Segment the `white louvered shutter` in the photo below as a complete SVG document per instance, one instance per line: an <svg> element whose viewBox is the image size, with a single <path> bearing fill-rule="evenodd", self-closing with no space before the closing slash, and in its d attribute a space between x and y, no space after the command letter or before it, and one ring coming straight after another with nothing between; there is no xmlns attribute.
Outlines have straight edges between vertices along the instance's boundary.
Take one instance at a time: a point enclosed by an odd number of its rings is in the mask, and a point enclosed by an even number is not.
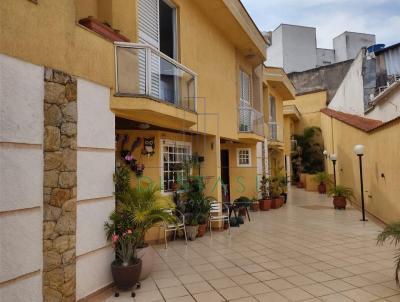
<svg viewBox="0 0 400 302"><path fill-rule="evenodd" d="M147 44L159 49L159 0L138 0L139 32L139 43ZM150 79L150 95L156 98L159 98L160 79L160 58L156 55L152 53L150 57L151 63L150 71L151 75ZM139 52L139 75L140 91L145 93L146 83L146 55L144 51Z"/></svg>
<svg viewBox="0 0 400 302"><path fill-rule="evenodd" d="M251 110L250 112L251 104L250 99L251 95L250 88L250 84L251 84L249 75L242 71L240 71L240 107L242 108L240 111L240 118L241 130L244 131L250 131L251 129Z"/></svg>

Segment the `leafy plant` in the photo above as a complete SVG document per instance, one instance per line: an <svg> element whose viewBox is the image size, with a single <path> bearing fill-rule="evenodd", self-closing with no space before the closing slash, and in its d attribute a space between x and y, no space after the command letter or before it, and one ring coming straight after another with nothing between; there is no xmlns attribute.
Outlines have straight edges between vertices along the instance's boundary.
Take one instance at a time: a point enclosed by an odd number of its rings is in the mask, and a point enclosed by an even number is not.
<svg viewBox="0 0 400 302"><path fill-rule="evenodd" d="M351 198L354 197L353 192L353 190L349 187L348 187L341 185L336 185L338 186L334 186L328 190L328 196L339 197Z"/></svg>
<svg viewBox="0 0 400 302"><path fill-rule="evenodd" d="M384 230L379 234L377 240L377 244L382 245L385 241L390 241L390 244L394 244L396 247L400 242L400 221L389 224L389 225L386 226ZM397 251L395 258L395 277L396 283L400 288L400 281L399 277L400 273L400 247Z"/></svg>
<svg viewBox="0 0 400 302"><path fill-rule="evenodd" d="M263 199L267 199L268 197L268 178L264 175L263 175L260 182L260 190L262 198Z"/></svg>
<svg viewBox="0 0 400 302"><path fill-rule="evenodd" d="M120 236L116 235L113 239L113 245L115 249L116 253L116 261L123 266L129 266L132 262L136 262L137 260L136 250L138 242L139 236L138 232L129 231Z"/></svg>
<svg viewBox="0 0 400 302"><path fill-rule="evenodd" d="M105 224L107 236L109 238L113 232L117 231L117 234L120 235L128 229L134 230L139 232L139 247L144 246L144 236L149 229L157 223L161 221L172 222L173 220L172 216L164 211L163 209L175 207L168 197L162 196L158 188L152 185L145 186L147 187L142 186L131 189L131 188L122 193L116 195L117 201L117 208L110 216L110 222L106 222Z"/></svg>
<svg viewBox="0 0 400 302"><path fill-rule="evenodd" d="M293 171L296 176L296 179L299 179L299 175L304 172L313 174L324 170L324 158L322 153L323 149L321 135L321 129L317 127L310 127L305 129L304 130L303 135L294 135L294 140L296 140L297 144L296 150L293 151L292 158L292 165Z"/></svg>
<svg viewBox="0 0 400 302"><path fill-rule="evenodd" d="M328 176L326 172L319 172L314 175L314 180L319 183L327 184L329 180Z"/></svg>
<svg viewBox="0 0 400 302"><path fill-rule="evenodd" d="M130 189L130 183L131 179L130 174L130 170L127 166L123 165L119 167L118 167L115 172L113 176L113 178L115 186L115 193L116 195L121 194L125 192Z"/></svg>

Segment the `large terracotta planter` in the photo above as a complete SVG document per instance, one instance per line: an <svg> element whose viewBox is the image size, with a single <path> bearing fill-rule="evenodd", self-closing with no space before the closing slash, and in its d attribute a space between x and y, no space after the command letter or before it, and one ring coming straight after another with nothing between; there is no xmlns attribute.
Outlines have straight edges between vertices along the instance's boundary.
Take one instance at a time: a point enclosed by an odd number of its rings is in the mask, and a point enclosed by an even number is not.
<svg viewBox="0 0 400 302"><path fill-rule="evenodd" d="M119 33L119 32L104 24L99 20L91 16L88 17L80 20L79 19L79 24L80 24L93 31L107 39L111 41L120 41L129 42L130 40L126 37L120 34Z"/></svg>
<svg viewBox="0 0 400 302"><path fill-rule="evenodd" d="M141 271L142 264L142 260L138 259L137 263L126 266L121 266L123 265L118 264L114 261L111 265L111 269L114 282L117 288L121 290L128 290L134 287L138 281Z"/></svg>
<svg viewBox="0 0 400 302"><path fill-rule="evenodd" d="M188 239L193 241L194 240L196 239L198 231L199 226L197 225L195 226L186 226L186 230L187 236Z"/></svg>
<svg viewBox="0 0 400 302"><path fill-rule="evenodd" d="M138 258L142 260L142 266L140 275L139 280L143 280L147 278L150 274L152 271L155 256L155 252L151 245L147 244L146 245L146 246L142 248L138 248L137 250L137 254Z"/></svg>
<svg viewBox="0 0 400 302"><path fill-rule="evenodd" d="M324 183L320 183L318 186L318 192L321 194L326 194L326 184Z"/></svg>
<svg viewBox="0 0 400 302"><path fill-rule="evenodd" d="M273 209L277 209L281 207L284 203L284 201L282 197L277 197L279 198L274 198L271 203L271 208Z"/></svg>
<svg viewBox="0 0 400 302"><path fill-rule="evenodd" d="M206 232L207 224L200 224L198 227L197 237L202 237L204 236Z"/></svg>
<svg viewBox="0 0 400 302"><path fill-rule="evenodd" d="M347 204L346 198L344 197L338 196L334 196L333 199L333 204L335 209L345 209Z"/></svg>
<svg viewBox="0 0 400 302"><path fill-rule="evenodd" d="M268 199L263 199L259 200L259 206L261 211L266 211L270 210L271 206L271 204L272 200L267 198Z"/></svg>

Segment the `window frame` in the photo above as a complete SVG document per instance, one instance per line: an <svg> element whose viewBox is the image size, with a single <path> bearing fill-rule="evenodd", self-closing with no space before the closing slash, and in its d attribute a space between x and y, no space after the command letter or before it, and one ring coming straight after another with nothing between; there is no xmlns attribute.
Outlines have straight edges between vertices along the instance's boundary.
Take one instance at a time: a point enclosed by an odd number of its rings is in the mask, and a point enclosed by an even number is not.
<svg viewBox="0 0 400 302"><path fill-rule="evenodd" d="M237 148L236 151L236 158L237 166L240 167L251 167L252 159L251 152L251 148ZM240 152L243 151L247 151L248 153L248 163L246 164L240 163Z"/></svg>
<svg viewBox="0 0 400 302"><path fill-rule="evenodd" d="M188 150L188 156L192 158L192 143L190 142L181 141L168 139L161 139L160 142L160 170L161 192L165 194L172 194L172 191L167 188L165 188L164 183L164 172L165 174L164 165L165 164L164 157L164 148L165 146L172 147L182 146L186 148L187 146ZM167 172L171 172L168 169Z"/></svg>

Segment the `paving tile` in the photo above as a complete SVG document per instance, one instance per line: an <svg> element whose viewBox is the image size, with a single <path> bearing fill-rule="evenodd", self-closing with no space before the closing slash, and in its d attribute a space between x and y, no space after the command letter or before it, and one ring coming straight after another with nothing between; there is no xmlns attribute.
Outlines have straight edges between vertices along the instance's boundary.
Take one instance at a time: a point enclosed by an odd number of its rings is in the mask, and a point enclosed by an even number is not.
<svg viewBox="0 0 400 302"><path fill-rule="evenodd" d="M257 264L248 264L250 265L245 265L241 266L242 269L249 273L251 273L260 272L265 270L266 269L261 266Z"/></svg>
<svg viewBox="0 0 400 302"><path fill-rule="evenodd" d="M203 292L208 292L213 290L213 289L210 285L210 284L204 281L201 282L185 284L186 289L193 295L194 294L200 293Z"/></svg>
<svg viewBox="0 0 400 302"><path fill-rule="evenodd" d="M163 299L159 291L157 290L153 290L155 291L148 291L144 292L136 293L135 302L148 302L163 301Z"/></svg>
<svg viewBox="0 0 400 302"><path fill-rule="evenodd" d="M274 279L278 279L279 277L279 276L269 271L263 271L261 272L253 273L252 275L256 278L261 281L265 281Z"/></svg>
<svg viewBox="0 0 400 302"><path fill-rule="evenodd" d="M313 284L301 286L301 288L312 295L316 297L325 296L323 295L333 294L334 292L333 290L321 284L316 283L314 284Z"/></svg>
<svg viewBox="0 0 400 302"><path fill-rule="evenodd" d="M285 279L291 283L298 286L310 284L315 283L316 281L305 276L301 275L295 275L297 276L293 276L286 278Z"/></svg>
<svg viewBox="0 0 400 302"><path fill-rule="evenodd" d="M351 290L342 292L341 294L350 298L358 302L367 302L372 301L378 299L378 297L372 294L371 294L364 290L357 288Z"/></svg>
<svg viewBox="0 0 400 302"><path fill-rule="evenodd" d="M321 283L335 291L344 291L356 288L352 285L339 279L335 279L337 280L332 280Z"/></svg>
<svg viewBox="0 0 400 302"><path fill-rule="evenodd" d="M334 293L336 294L332 294L320 297L321 300L325 302L354 302L354 301L345 296L342 295L338 293Z"/></svg>
<svg viewBox="0 0 400 302"><path fill-rule="evenodd" d="M203 281L203 278L198 274L190 274L188 275L178 276L178 278L183 284L194 283L198 282Z"/></svg>
<svg viewBox="0 0 400 302"><path fill-rule="evenodd" d="M273 289L277 291L281 290L295 287L295 285L294 285L285 279L273 279L275 280L270 280L263 282Z"/></svg>
<svg viewBox="0 0 400 302"><path fill-rule="evenodd" d="M279 292L279 293L287 298L291 301L300 301L313 298L314 297L305 291L299 288L290 288L292 289L288 289L280 291Z"/></svg>
<svg viewBox="0 0 400 302"><path fill-rule="evenodd" d="M262 295L257 295L256 298L259 302L288 302L289 300L283 296L275 292L270 292L272 293L260 294Z"/></svg>
<svg viewBox="0 0 400 302"><path fill-rule="evenodd" d="M285 268L280 268L271 270L272 272L280 277L288 277L293 276L298 274L299 273L287 267L283 267Z"/></svg>
<svg viewBox="0 0 400 302"><path fill-rule="evenodd" d="M167 278L155 280L155 281L157 285L160 289L163 288L171 287L181 285L181 284L180 280L175 277L170 277L172 278Z"/></svg>
<svg viewBox="0 0 400 302"><path fill-rule="evenodd" d="M374 284L376 285L371 285L361 288L364 290L381 298L386 298L398 294L399 292L398 290L394 290L392 289L379 284Z"/></svg>
<svg viewBox="0 0 400 302"><path fill-rule="evenodd" d="M208 291L210 292L205 292L197 294L196 294L193 296L197 302L220 302L224 301L224 299L218 292L214 291Z"/></svg>
<svg viewBox="0 0 400 302"><path fill-rule="evenodd" d="M231 302L257 302L257 300L255 298L251 297L245 297L243 298L236 299L232 300L228 300Z"/></svg>
<svg viewBox="0 0 400 302"><path fill-rule="evenodd" d="M220 289L236 286L238 285L229 278L222 278L220 279L216 279L208 281L211 286L218 290Z"/></svg>
<svg viewBox="0 0 400 302"><path fill-rule="evenodd" d="M254 283L258 281L259 280L249 274L242 274L244 275L240 275L231 277L232 280L238 284L241 285L252 283Z"/></svg>
<svg viewBox="0 0 400 302"><path fill-rule="evenodd" d="M307 277L316 281L319 282L327 281L335 279L336 278L323 272L312 272L314 273L310 273L306 274Z"/></svg>
<svg viewBox="0 0 400 302"><path fill-rule="evenodd" d="M254 296L260 294L267 293L273 291L271 288L264 284L260 282L256 283L254 283L242 285L240 286L250 294Z"/></svg>
<svg viewBox="0 0 400 302"><path fill-rule="evenodd" d="M247 297L251 295L246 291L241 288L242 287L234 286L234 287L226 288L218 290L218 291L225 299L230 300Z"/></svg>
<svg viewBox="0 0 400 302"><path fill-rule="evenodd" d="M194 298L191 296L185 296L181 297L168 299L166 299L166 302L195 302Z"/></svg>

